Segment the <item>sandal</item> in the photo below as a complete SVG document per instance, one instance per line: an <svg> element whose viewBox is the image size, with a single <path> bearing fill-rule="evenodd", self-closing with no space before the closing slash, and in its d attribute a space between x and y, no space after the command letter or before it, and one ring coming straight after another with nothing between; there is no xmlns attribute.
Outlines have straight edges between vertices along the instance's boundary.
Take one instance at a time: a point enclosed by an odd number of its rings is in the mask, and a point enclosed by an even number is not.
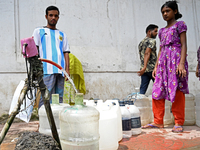
<svg viewBox="0 0 200 150"><path fill-rule="evenodd" d="M156 129L163 128L163 126L161 127L151 124L147 124L147 125L140 127L143 129L149 129L154 128L152 129L158 128Z"/></svg>
<svg viewBox="0 0 200 150"><path fill-rule="evenodd" d="M175 124L172 130L172 132L178 133L183 132L183 127L181 126L177 126ZM181 128L181 130L179 129L177 128Z"/></svg>

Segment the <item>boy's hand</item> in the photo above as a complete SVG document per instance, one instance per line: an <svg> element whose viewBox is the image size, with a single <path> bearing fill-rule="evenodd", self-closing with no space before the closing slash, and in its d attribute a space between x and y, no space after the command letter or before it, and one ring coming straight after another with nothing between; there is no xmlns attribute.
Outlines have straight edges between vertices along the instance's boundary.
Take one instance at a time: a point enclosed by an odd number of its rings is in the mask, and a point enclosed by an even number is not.
<svg viewBox="0 0 200 150"><path fill-rule="evenodd" d="M69 70L66 69L65 71L66 71L69 76L70 76L70 74ZM66 75L65 74L65 79L67 82L68 79Z"/></svg>
<svg viewBox="0 0 200 150"><path fill-rule="evenodd" d="M145 70L147 69L143 68L141 70L137 72L138 76L142 76L145 72Z"/></svg>

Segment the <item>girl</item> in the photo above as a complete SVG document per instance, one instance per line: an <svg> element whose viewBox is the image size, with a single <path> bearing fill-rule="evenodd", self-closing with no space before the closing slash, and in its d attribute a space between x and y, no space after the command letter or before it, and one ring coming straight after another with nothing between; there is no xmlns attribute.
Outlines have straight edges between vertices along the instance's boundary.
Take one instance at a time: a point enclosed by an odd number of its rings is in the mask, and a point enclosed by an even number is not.
<svg viewBox="0 0 200 150"><path fill-rule="evenodd" d="M160 49L158 54L158 58L152 75L155 79L152 91L152 104L154 116L154 122L141 128L164 128L163 122L165 102L165 99L172 102L172 109L171 109L175 119L175 124L171 132L183 132L183 127L185 116L185 94L189 94L188 85L188 64L186 58L187 49L186 36L187 27L185 22L176 20L182 17L178 9L177 1L168 1L161 7L161 11L163 18L167 23L166 27L160 29L159 33L160 43Z"/></svg>
<svg viewBox="0 0 200 150"><path fill-rule="evenodd" d="M200 79L200 45L199 48L197 52L197 62L198 60L196 71L196 77L199 77L199 81Z"/></svg>

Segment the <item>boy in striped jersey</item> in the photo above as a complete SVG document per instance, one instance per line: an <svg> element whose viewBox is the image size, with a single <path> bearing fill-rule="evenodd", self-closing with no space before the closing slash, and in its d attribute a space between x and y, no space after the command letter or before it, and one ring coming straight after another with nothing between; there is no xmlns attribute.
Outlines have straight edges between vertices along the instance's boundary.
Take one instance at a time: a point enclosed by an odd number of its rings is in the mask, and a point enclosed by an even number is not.
<svg viewBox="0 0 200 150"><path fill-rule="evenodd" d="M69 69L69 55L70 51L67 38L65 33L57 29L56 26L59 16L60 13L58 8L54 6L50 6L46 8L46 13L45 17L47 21L47 26L36 28L33 33L33 37L36 45L38 48L40 57L42 58L51 60L63 67L70 76ZM43 79L49 91L50 95L50 102L52 101L51 96L53 94L59 94L59 102L61 103L63 100L64 82L65 78L63 73L56 67L48 63L44 62L43 63L43 72L44 76ZM40 102L38 107L40 108L43 104L43 101L41 97Z"/></svg>

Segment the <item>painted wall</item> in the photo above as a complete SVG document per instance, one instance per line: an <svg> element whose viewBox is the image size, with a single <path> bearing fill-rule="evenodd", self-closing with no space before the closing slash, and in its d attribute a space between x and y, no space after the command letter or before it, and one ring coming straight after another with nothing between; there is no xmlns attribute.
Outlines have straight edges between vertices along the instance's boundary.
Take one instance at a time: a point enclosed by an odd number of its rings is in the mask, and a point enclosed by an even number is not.
<svg viewBox="0 0 200 150"><path fill-rule="evenodd" d="M0 8L2 16L0 26L0 46L1 44L0 67L0 113L8 112L15 89L20 81L26 78L26 68L24 59L21 55L20 39L32 36L32 33L35 27L46 25L45 14L46 7L50 5L55 5L59 8L61 13L57 28L67 33L71 51L81 62L83 66L84 73L87 92L84 99L95 98L99 98L104 100L114 98L124 98L130 93L135 92L134 88L140 86L140 77L135 73L139 70L140 64L137 46L140 41L145 37L145 29L148 24L152 23L156 24L160 27L164 27L166 23L162 18L160 8L165 0L103 0L28 0L0 0ZM200 42L200 18L196 15L200 13L200 0L181 0L179 4L180 11L184 16L179 20L184 20L188 27L187 38L188 36L188 57L190 74L189 77L189 84L190 92L196 95L200 89L200 82L195 76L195 72L197 61L196 52ZM152 83L148 87L147 95L151 94ZM157 38L157 46L159 46L159 41Z"/></svg>

